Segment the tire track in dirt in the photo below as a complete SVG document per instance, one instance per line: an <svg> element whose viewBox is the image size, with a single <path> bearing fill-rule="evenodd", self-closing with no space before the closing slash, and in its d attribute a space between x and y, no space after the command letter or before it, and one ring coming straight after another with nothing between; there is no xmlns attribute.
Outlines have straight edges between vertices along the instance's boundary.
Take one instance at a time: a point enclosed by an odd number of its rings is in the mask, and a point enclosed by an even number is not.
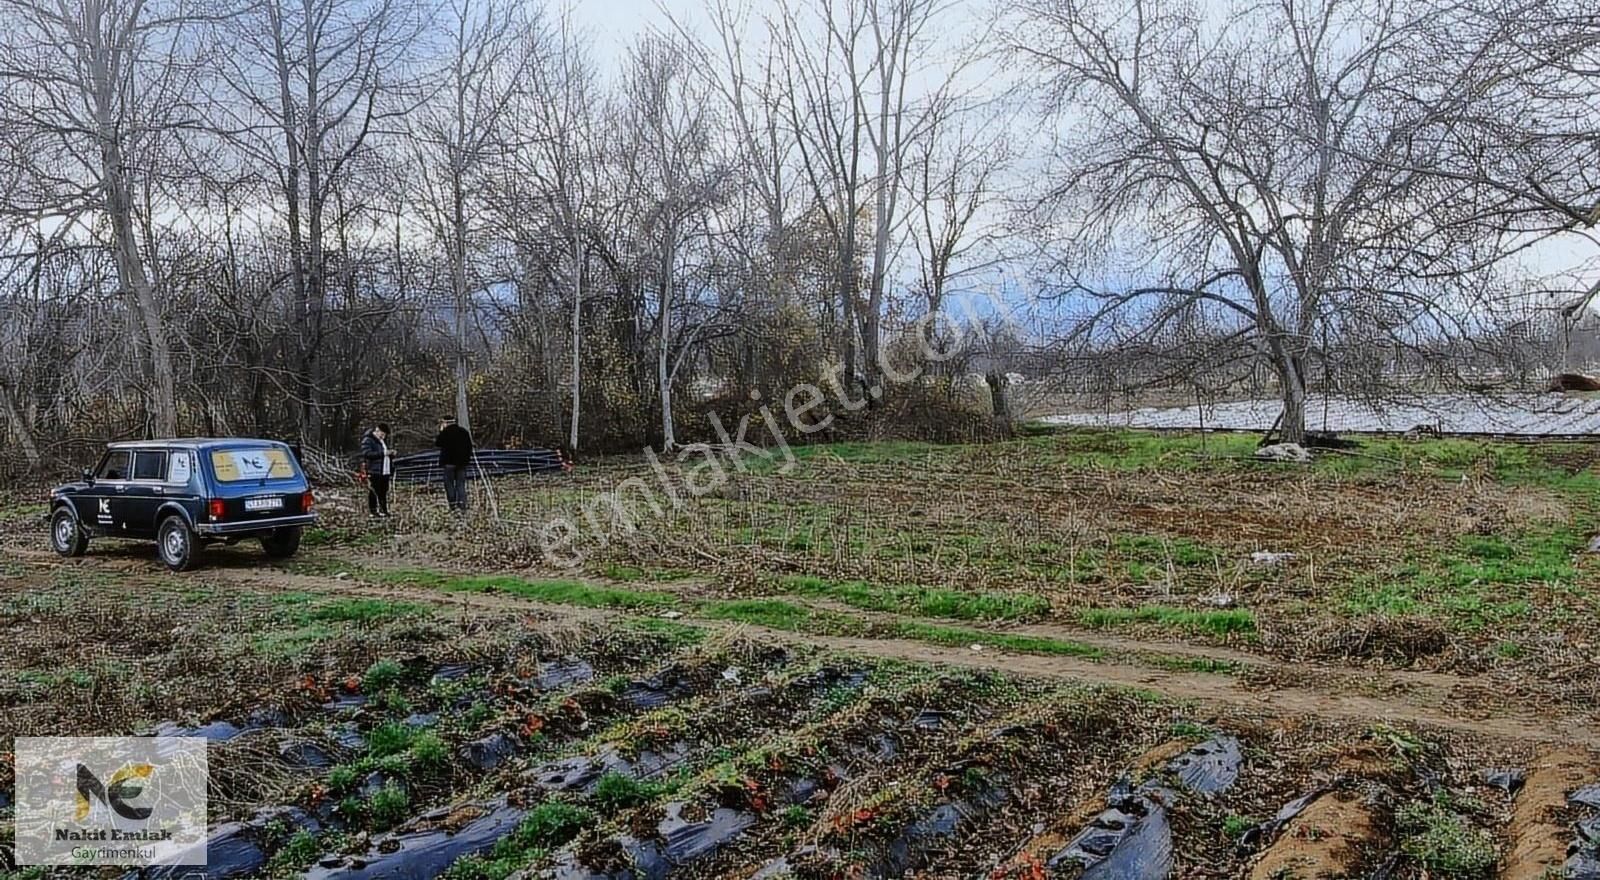
<svg viewBox="0 0 1600 880"><path fill-rule="evenodd" d="M942 646L907 639L798 633L749 624L703 619L687 611L678 621L712 630L739 633L788 644L807 644L863 656L1001 672L1149 691L1161 696L1271 716L1314 716L1336 720L1400 722L1513 741L1579 744L1600 748L1600 721L1590 714L1542 714L1529 705L1502 706L1486 717L1462 717L1449 698L1456 688L1471 688L1472 679L1440 673L1405 672L1403 679L1418 685L1398 695L1383 696L1326 689L1314 685L1266 686L1227 674L1163 669L1127 662L1103 662L1067 656L1025 654ZM617 611L548 604L505 594L446 592L425 587L373 583L266 568L215 568L202 572L215 580L266 592L310 591L367 598L402 599L463 611L510 611L577 620L620 620L647 616ZM1175 654L1179 645L1084 633L1048 626L1027 628L1040 633L1136 653ZM1246 654L1240 659L1252 665L1314 676L1340 667L1303 667ZM129 574L132 581L141 578L128 564L81 562L86 567ZM1184 655L1228 659L1233 653L1184 644ZM37 567L55 567L53 556L28 553ZM1367 671L1345 668L1345 672L1371 676Z"/></svg>

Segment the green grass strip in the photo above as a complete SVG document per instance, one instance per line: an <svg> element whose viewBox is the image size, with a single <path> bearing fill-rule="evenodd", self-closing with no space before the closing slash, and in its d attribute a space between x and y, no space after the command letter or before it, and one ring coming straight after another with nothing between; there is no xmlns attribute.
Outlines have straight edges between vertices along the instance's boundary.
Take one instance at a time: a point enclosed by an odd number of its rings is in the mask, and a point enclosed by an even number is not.
<svg viewBox="0 0 1600 880"><path fill-rule="evenodd" d="M1236 661L1206 657L1147 653L1134 654L1134 659L1141 663L1170 671L1230 675L1234 675L1243 671L1242 665Z"/></svg>
<svg viewBox="0 0 1600 880"><path fill-rule="evenodd" d="M768 599L745 599L720 601L707 603L699 608L699 615L711 620L739 622L792 632L811 632L829 634L857 634L866 631L863 622L848 615L812 609L780 600Z"/></svg>
<svg viewBox="0 0 1600 880"><path fill-rule="evenodd" d="M551 580L530 580L508 576L453 576L432 572L382 572L377 577L389 582L428 587L450 592L485 593L500 593L542 602L580 607L637 610L665 609L678 606L681 600L669 593L590 585L575 581Z"/></svg>
<svg viewBox="0 0 1600 880"><path fill-rule="evenodd" d="M1078 616L1080 624L1089 628L1104 629L1139 623L1150 623L1171 629L1222 636L1237 633L1253 633L1257 627L1252 613L1242 609L1201 611L1162 606L1143 606L1136 608L1104 608L1084 609Z"/></svg>
<svg viewBox="0 0 1600 880"><path fill-rule="evenodd" d="M1049 601L1039 596L1016 593L973 592L931 587L899 585L882 585L859 581L837 582L811 576L787 576L780 579L780 584L788 591L811 597L832 599L864 610L900 613L915 613L923 616L962 620L1008 620L1036 618L1049 612Z"/></svg>
<svg viewBox="0 0 1600 880"><path fill-rule="evenodd" d="M941 645L964 647L974 645L1019 653L1065 656L1099 660L1105 656L1104 650L1093 646L1067 640L1022 634L998 633L961 627L951 627L917 623L903 623L891 628L893 636Z"/></svg>

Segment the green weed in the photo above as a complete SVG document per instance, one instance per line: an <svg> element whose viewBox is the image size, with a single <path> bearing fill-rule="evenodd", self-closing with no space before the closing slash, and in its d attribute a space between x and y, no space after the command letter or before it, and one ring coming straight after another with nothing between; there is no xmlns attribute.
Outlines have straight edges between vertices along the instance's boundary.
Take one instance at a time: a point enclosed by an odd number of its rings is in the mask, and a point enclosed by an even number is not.
<svg viewBox="0 0 1600 880"><path fill-rule="evenodd" d="M1243 668L1237 661L1206 657L1145 653L1140 653L1135 656L1141 662L1174 672L1188 672L1227 675L1238 674Z"/></svg>
<svg viewBox="0 0 1600 880"><path fill-rule="evenodd" d="M364 693L375 694L389 689L398 685L404 676L404 669L399 663L389 660L381 660L372 664L366 671L362 680L362 689Z"/></svg>
<svg viewBox="0 0 1600 880"><path fill-rule="evenodd" d="M657 783L646 783L633 776L615 771L611 771L602 776L597 782L593 797L596 804L604 811L612 813L641 805L659 796L663 790L662 785Z"/></svg>
<svg viewBox="0 0 1600 880"><path fill-rule="evenodd" d="M893 636L943 645L964 647L974 645L1019 653L1067 656L1089 659L1101 659L1105 653L1102 649L1076 642L1048 637L1009 633L1001 633L965 628L916 623L902 623L891 630Z"/></svg>
<svg viewBox="0 0 1600 880"><path fill-rule="evenodd" d="M680 604L678 598L666 593L590 585L575 581L530 580L508 576L455 576L423 571L387 572L378 576L383 580L430 587L451 592L495 592L547 603L581 607L635 610L666 609Z"/></svg>
<svg viewBox="0 0 1600 880"><path fill-rule="evenodd" d="M406 789L393 781L386 784L371 797L368 807L369 817L375 830L386 830L395 826L405 819L410 803Z"/></svg>
<svg viewBox="0 0 1600 880"><path fill-rule="evenodd" d="M1498 854L1492 837L1485 831L1472 827L1467 820L1436 799L1432 802L1412 802L1396 812L1396 825L1401 835L1401 849L1425 868L1442 876L1457 878L1476 878L1489 876L1498 860Z"/></svg>
<svg viewBox="0 0 1600 880"><path fill-rule="evenodd" d="M1108 608L1084 609L1078 616L1079 622L1086 627L1098 629L1113 628L1135 623L1149 623L1170 629L1221 636L1239 633L1253 633L1257 627L1251 611L1240 609L1214 610L1203 611L1152 605L1135 608Z"/></svg>
<svg viewBox="0 0 1600 880"><path fill-rule="evenodd" d="M787 631L838 634L861 632L866 628L858 619L839 613L815 610L779 600L764 599L730 600L707 603L699 612L710 620L733 621Z"/></svg>
<svg viewBox="0 0 1600 880"><path fill-rule="evenodd" d="M996 620L1036 618L1049 612L1049 601L1039 596L1015 593L974 592L918 586L878 585L860 581L837 582L810 576L787 576L779 581L787 590L808 596L832 599L864 610L918 614L923 616L964 620Z"/></svg>

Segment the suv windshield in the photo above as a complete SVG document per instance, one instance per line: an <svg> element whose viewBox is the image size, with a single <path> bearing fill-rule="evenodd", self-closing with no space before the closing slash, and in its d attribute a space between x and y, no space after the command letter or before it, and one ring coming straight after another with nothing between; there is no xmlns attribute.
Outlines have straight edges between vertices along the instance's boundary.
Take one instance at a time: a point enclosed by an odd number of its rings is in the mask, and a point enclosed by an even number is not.
<svg viewBox="0 0 1600 880"><path fill-rule="evenodd" d="M224 483L247 481L263 481L271 479L294 479L298 474L287 450L277 447L247 447L211 450L209 455L217 481Z"/></svg>

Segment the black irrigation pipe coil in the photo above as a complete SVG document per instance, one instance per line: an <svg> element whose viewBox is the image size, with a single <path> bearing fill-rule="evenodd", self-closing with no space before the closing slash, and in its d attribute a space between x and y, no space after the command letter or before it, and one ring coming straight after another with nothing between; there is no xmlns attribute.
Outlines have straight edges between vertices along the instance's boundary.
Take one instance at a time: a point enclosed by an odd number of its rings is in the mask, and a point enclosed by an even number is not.
<svg viewBox="0 0 1600 880"><path fill-rule="evenodd" d="M480 479L505 476L563 472L571 469L571 465L557 451L546 449L514 450L482 449L476 451L473 464L468 465L467 479ZM396 481L408 483L428 483L443 482L443 473L436 452L423 452L393 458L393 477Z"/></svg>

